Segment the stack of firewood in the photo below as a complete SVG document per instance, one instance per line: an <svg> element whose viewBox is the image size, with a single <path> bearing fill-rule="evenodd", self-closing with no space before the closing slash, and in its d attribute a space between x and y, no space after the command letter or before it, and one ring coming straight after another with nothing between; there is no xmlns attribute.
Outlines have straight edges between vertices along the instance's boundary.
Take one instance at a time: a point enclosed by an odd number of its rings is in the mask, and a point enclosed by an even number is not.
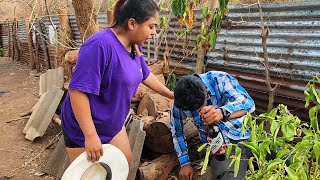
<svg viewBox="0 0 320 180"><path fill-rule="evenodd" d="M142 84L141 84L133 98L131 106L139 120L144 121L144 130L146 133L146 137L144 143L144 149L142 155L142 162L138 170L137 175L139 179L144 180L164 179L168 179L170 174L175 172L179 167L178 159L174 151L172 137L170 129L170 110L173 104L173 100L169 99L158 94ZM185 134L189 147L189 154L192 159L199 159L200 157L196 150L199 144L198 133L196 128L192 122L188 119L185 129ZM163 72L163 64L154 64L149 66L151 72L155 74L159 81L165 84L165 80Z"/></svg>

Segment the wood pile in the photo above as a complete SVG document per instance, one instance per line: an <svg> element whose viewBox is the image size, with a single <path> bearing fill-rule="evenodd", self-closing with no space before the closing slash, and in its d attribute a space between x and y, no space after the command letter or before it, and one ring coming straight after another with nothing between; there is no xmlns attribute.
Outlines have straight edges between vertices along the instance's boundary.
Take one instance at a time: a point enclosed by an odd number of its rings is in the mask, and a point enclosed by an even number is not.
<svg viewBox="0 0 320 180"><path fill-rule="evenodd" d="M136 117L140 120L144 122L144 130L146 133L143 150L141 158L141 164L138 169L137 178L141 180L153 180L158 179L162 180L171 179L176 179L180 166L176 155L174 151L173 143L170 128L170 110L173 104L173 100L164 97L156 93L142 84L141 84L134 96L132 102L132 107ZM189 146L194 148L189 148L190 159L200 159L200 154L196 152L199 144L198 133L194 124L188 119L185 130L185 135ZM165 81L163 69L163 64L157 63L149 66L149 68L164 85Z"/></svg>

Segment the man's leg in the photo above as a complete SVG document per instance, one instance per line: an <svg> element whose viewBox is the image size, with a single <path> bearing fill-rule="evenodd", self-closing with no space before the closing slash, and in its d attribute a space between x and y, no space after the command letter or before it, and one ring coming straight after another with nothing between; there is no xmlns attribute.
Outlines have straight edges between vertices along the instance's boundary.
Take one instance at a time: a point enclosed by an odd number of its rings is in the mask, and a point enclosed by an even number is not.
<svg viewBox="0 0 320 180"><path fill-rule="evenodd" d="M210 163L211 169L212 167L213 179L216 180L239 180L244 178L247 170L248 164L248 160L252 155L250 149L244 146L239 144L239 148L240 147L242 151L240 165L237 177L234 177L234 165L232 166L228 169L228 167L232 159L223 160L224 158L222 159L218 157L215 157L211 158ZM231 155L235 154L235 148L232 149Z"/></svg>

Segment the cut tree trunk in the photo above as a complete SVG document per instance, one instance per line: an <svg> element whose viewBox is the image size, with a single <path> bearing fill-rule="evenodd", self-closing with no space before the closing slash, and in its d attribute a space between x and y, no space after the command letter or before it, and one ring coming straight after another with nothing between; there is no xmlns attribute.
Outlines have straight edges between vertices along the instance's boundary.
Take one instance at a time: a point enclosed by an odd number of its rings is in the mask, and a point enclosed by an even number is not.
<svg viewBox="0 0 320 180"><path fill-rule="evenodd" d="M146 86L142 84L140 84L137 91L133 97L132 100L132 102L137 102L141 101L141 99L145 96L143 95L150 94L154 94L155 92ZM161 74L157 75L156 74L157 79L163 84L165 84L165 80L163 75Z"/></svg>
<svg viewBox="0 0 320 180"><path fill-rule="evenodd" d="M168 116L161 118L155 122L147 125L144 127L145 133L146 131L145 145L147 148L153 152L159 153L163 154L173 152L174 150L173 146L173 142L171 132L169 128L170 124L170 118L171 117Z"/></svg>
<svg viewBox="0 0 320 180"><path fill-rule="evenodd" d="M152 122L147 125L145 125L144 130L146 131L145 146L150 150L153 152L159 153L163 154L173 152L174 148L173 145L172 134L170 130L170 116L168 115L156 120L153 124ZM194 138L198 137L198 132L196 127L191 120L188 120L184 127L184 135L186 138L187 142L191 142ZM144 119L143 117L142 120Z"/></svg>
<svg viewBox="0 0 320 180"><path fill-rule="evenodd" d="M60 42L59 47L59 59L58 66L62 66L64 67L66 66L65 59L65 55L69 48L68 47L72 46L72 33L68 15L68 13L67 9L63 8L59 9L58 9L60 24L60 33L59 38Z"/></svg>
<svg viewBox="0 0 320 180"><path fill-rule="evenodd" d="M151 65L150 64L149 68L151 72L155 75L163 74L164 73L163 68L164 64L162 63L155 63Z"/></svg>
<svg viewBox="0 0 320 180"><path fill-rule="evenodd" d="M77 25L79 29L81 37L83 42L88 38L95 33L99 31L99 27L97 21L97 10L95 7L95 0L89 0L85 1L81 0L72 0L73 7L74 7Z"/></svg>
<svg viewBox="0 0 320 180"><path fill-rule="evenodd" d="M148 113L148 115L152 116L155 118L156 118L159 110L161 112L168 111L171 109L173 102L173 100L164 97L158 94L146 94L141 100L139 105L138 108L137 113L138 115L142 113L145 110L143 109L147 109Z"/></svg>
<svg viewBox="0 0 320 180"><path fill-rule="evenodd" d="M155 159L150 162L144 162L139 168L138 173L138 177L139 179L148 180L167 180L168 178L169 173L171 172L174 167L178 165L178 161L176 155L173 153L169 154L163 155L158 158Z"/></svg>

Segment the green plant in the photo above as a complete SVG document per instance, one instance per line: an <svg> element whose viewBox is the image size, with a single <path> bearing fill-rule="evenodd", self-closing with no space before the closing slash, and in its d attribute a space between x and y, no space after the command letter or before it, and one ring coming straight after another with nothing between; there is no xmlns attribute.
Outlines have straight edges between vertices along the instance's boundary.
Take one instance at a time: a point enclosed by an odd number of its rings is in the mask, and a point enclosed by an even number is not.
<svg viewBox="0 0 320 180"><path fill-rule="evenodd" d="M246 174L246 179L291 179L293 180L320 179L320 134L318 120L318 113L320 109L320 92L316 88L316 84L320 84L320 78L314 77L307 85L304 93L306 102L305 106L307 109L310 105L309 113L310 123L301 123L301 120L296 116L290 113L286 106L281 104L269 113L263 113L256 117L252 117L249 113L243 123L242 132L249 128L251 129L250 141L240 143L251 149L253 156L248 160L249 168ZM232 161L229 167L234 164L235 176L239 170L239 166L241 151L235 144L229 144L227 150L226 155L230 154L232 147L236 146L236 155L231 155Z"/></svg>
<svg viewBox="0 0 320 180"><path fill-rule="evenodd" d="M166 82L168 89L170 89L171 91L175 88L176 84L176 77L174 73L172 72L168 75L167 80L167 84Z"/></svg>
<svg viewBox="0 0 320 180"><path fill-rule="evenodd" d="M0 48L0 57L4 57L5 53L3 48Z"/></svg>

